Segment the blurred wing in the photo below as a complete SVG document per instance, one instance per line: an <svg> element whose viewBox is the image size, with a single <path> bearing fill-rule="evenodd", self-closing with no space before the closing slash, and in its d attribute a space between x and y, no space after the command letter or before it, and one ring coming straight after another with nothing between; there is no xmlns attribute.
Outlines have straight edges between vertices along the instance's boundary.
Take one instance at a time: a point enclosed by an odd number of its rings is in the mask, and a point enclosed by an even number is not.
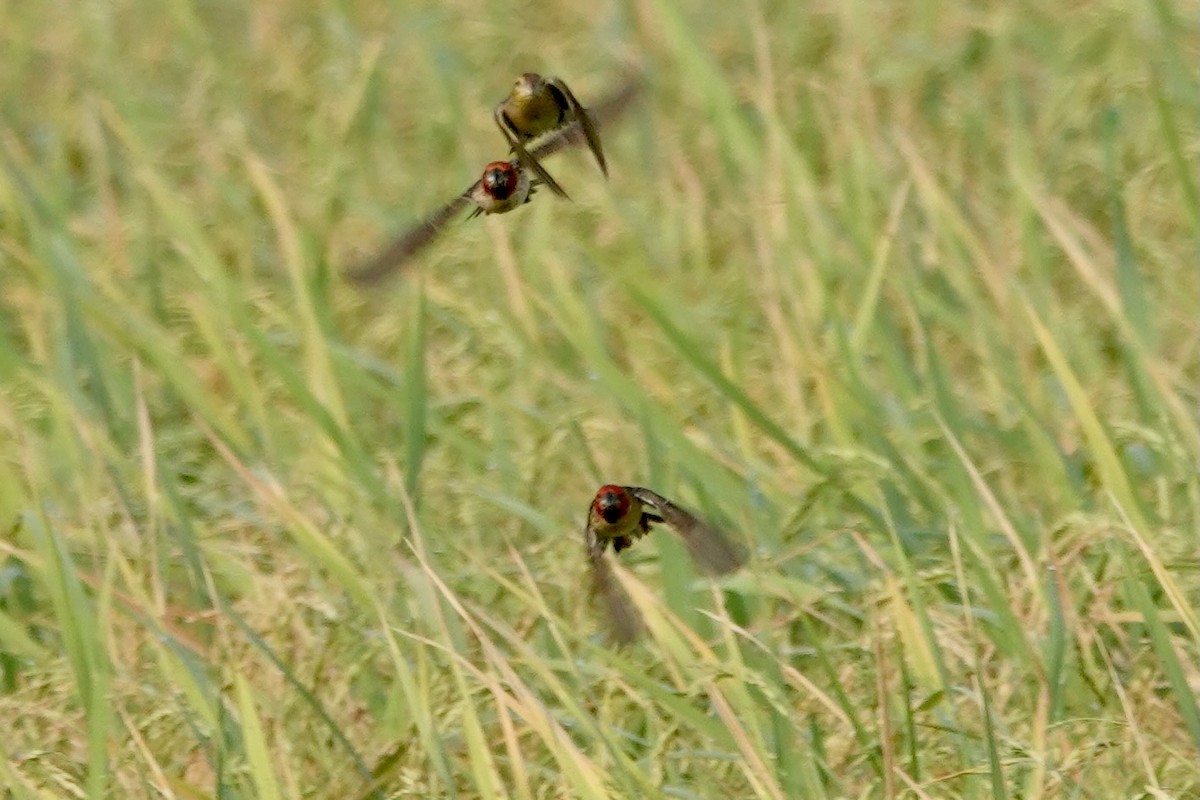
<svg viewBox="0 0 1200 800"><path fill-rule="evenodd" d="M588 110L589 124L593 137L597 130L615 122L634 104L641 89L640 77L633 75L614 92ZM582 115L577 115L577 120L547 136L529 151L534 159L541 159L568 147L590 142L590 138L583 125Z"/></svg>
<svg viewBox="0 0 1200 800"><path fill-rule="evenodd" d="M585 541L592 577L591 597L599 597L601 602L614 638L620 644L626 644L635 640L642 630L643 626L639 613L618 582L606 557L607 541L596 536L590 524L590 505L588 519L585 523Z"/></svg>
<svg viewBox="0 0 1200 800"><path fill-rule="evenodd" d="M550 79L548 85L563 96L577 121L579 129L583 134L589 148L596 159L604 175L608 176L607 166L602 147L596 127L587 109L580 104L566 84L558 79Z"/></svg>
<svg viewBox="0 0 1200 800"><path fill-rule="evenodd" d="M525 147L520 138L512 133L513 126L505 113L502 104L496 108L494 115L497 125L515 153L517 162L521 165L530 170L557 195L570 200L569 195L545 169L537 159L533 157Z"/></svg>
<svg viewBox="0 0 1200 800"><path fill-rule="evenodd" d="M676 531L694 559L703 569L713 574L724 574L734 571L745 563L745 554L728 539L721 531L653 491L642 487L626 487L627 491L642 502L653 506L666 524Z"/></svg>
<svg viewBox="0 0 1200 800"><path fill-rule="evenodd" d="M361 285L374 284L407 264L411 258L427 245L440 233L447 223L462 211L470 202L470 197L480 182L476 182L464 193L448 203L414 227L394 240L392 244L371 259L360 263L347 271L346 276L351 282Z"/></svg>

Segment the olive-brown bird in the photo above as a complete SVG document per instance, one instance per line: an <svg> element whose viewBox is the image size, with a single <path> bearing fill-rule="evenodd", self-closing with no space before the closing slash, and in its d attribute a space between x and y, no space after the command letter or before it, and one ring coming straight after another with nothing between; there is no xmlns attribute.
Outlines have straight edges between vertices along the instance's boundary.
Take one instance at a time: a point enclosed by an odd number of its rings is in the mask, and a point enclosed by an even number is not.
<svg viewBox="0 0 1200 800"><path fill-rule="evenodd" d="M542 167L537 157L526 148L525 143L577 121L603 174L607 177L607 166L596 126L588 110L580 104L565 82L555 77L543 77L535 73L524 73L516 80L509 96L495 107L494 114L496 123L520 161L554 192L563 197L569 196Z"/></svg>
<svg viewBox="0 0 1200 800"><path fill-rule="evenodd" d="M720 530L650 489L630 486L606 485L600 488L589 506L584 534L586 548L592 572L592 595L600 597L611 620L613 631L618 641L625 643L635 639L643 624L631 602L614 580L604 552L610 544L618 553L651 531L652 525L662 523L673 529L680 537L694 560L711 575L733 572L745 562L745 555Z"/></svg>

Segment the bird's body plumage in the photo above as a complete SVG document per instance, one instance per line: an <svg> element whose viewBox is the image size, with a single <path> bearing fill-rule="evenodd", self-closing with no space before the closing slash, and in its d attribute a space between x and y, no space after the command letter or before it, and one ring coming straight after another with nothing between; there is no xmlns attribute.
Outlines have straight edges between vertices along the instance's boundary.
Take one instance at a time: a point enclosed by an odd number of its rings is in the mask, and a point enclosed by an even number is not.
<svg viewBox="0 0 1200 800"><path fill-rule="evenodd" d="M498 111L506 119L509 129L524 140L530 140L560 127L566 123L571 112L568 98L550 82L533 73L525 73L516 82L510 96L501 102Z"/></svg>

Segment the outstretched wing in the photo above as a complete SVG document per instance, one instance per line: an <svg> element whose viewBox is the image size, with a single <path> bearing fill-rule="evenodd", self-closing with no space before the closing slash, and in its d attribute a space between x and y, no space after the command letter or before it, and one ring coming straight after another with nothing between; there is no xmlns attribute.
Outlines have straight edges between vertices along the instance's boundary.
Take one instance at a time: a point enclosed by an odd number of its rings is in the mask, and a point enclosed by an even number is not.
<svg viewBox="0 0 1200 800"><path fill-rule="evenodd" d="M665 524L672 528L680 536L692 557L702 568L713 574L723 574L734 571L745 563L745 554L718 529L653 491L642 487L625 487L630 494L648 505L653 506Z"/></svg>
<svg viewBox="0 0 1200 800"><path fill-rule="evenodd" d="M541 164L539 160L529 153L519 136L513 133L515 127L505 112L503 102L494 110L494 117L497 125L517 156L514 160L530 170L557 195L569 200L569 195L548 172Z"/></svg>
<svg viewBox="0 0 1200 800"><path fill-rule="evenodd" d="M346 276L351 282L361 285L374 284L406 265L416 254L433 240L445 227L448 222L460 213L470 202L470 197L478 185L478 181L463 193L421 222L398 237L387 247L372 258L358 264L347 271Z"/></svg>
<svg viewBox="0 0 1200 800"><path fill-rule="evenodd" d="M637 638L643 627L640 615L630 599L619 584L605 553L608 541L597 536L593 530L590 522L591 508L589 503L588 516L585 521L584 532L585 544L591 572L591 596L599 598L607 617L614 639L621 644L629 643Z"/></svg>
<svg viewBox="0 0 1200 800"><path fill-rule="evenodd" d="M578 115L575 121L542 138L529 152L536 159L542 159L570 146L587 142L590 148L592 138L596 136L596 129L612 124L633 106L641 89L641 80L636 74L626 80L616 91L604 98L589 109L587 115ZM592 131L590 136L584 127L583 116L588 116L588 126Z"/></svg>
<svg viewBox="0 0 1200 800"><path fill-rule="evenodd" d="M547 83L551 90L557 93L571 111L603 173L607 178L608 173L606 161L596 127L587 109L580 104L566 84L557 78L548 78Z"/></svg>

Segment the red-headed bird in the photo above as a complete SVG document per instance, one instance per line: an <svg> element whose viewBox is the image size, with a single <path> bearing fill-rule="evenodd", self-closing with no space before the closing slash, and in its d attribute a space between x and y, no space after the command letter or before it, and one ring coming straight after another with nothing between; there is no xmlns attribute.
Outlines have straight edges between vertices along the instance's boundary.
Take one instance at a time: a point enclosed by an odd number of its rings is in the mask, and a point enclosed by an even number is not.
<svg viewBox="0 0 1200 800"><path fill-rule="evenodd" d="M358 265L346 273L351 281L364 284L376 282L401 265L439 234L446 224L470 204L476 205L469 218L484 214L496 214L509 212L530 201L536 184L517 160L492 162L486 166L480 179L460 195L401 236L373 258Z"/></svg>
<svg viewBox="0 0 1200 800"><path fill-rule="evenodd" d="M606 484L600 488L589 506L584 534L586 548L592 572L592 594L600 597L611 620L613 631L619 643L627 643L635 638L643 626L635 608L615 581L604 554L610 542L618 553L648 533L654 524L662 523L673 529L680 537L694 560L709 574L724 574L734 571L744 563L745 555L720 530L650 489Z"/></svg>

